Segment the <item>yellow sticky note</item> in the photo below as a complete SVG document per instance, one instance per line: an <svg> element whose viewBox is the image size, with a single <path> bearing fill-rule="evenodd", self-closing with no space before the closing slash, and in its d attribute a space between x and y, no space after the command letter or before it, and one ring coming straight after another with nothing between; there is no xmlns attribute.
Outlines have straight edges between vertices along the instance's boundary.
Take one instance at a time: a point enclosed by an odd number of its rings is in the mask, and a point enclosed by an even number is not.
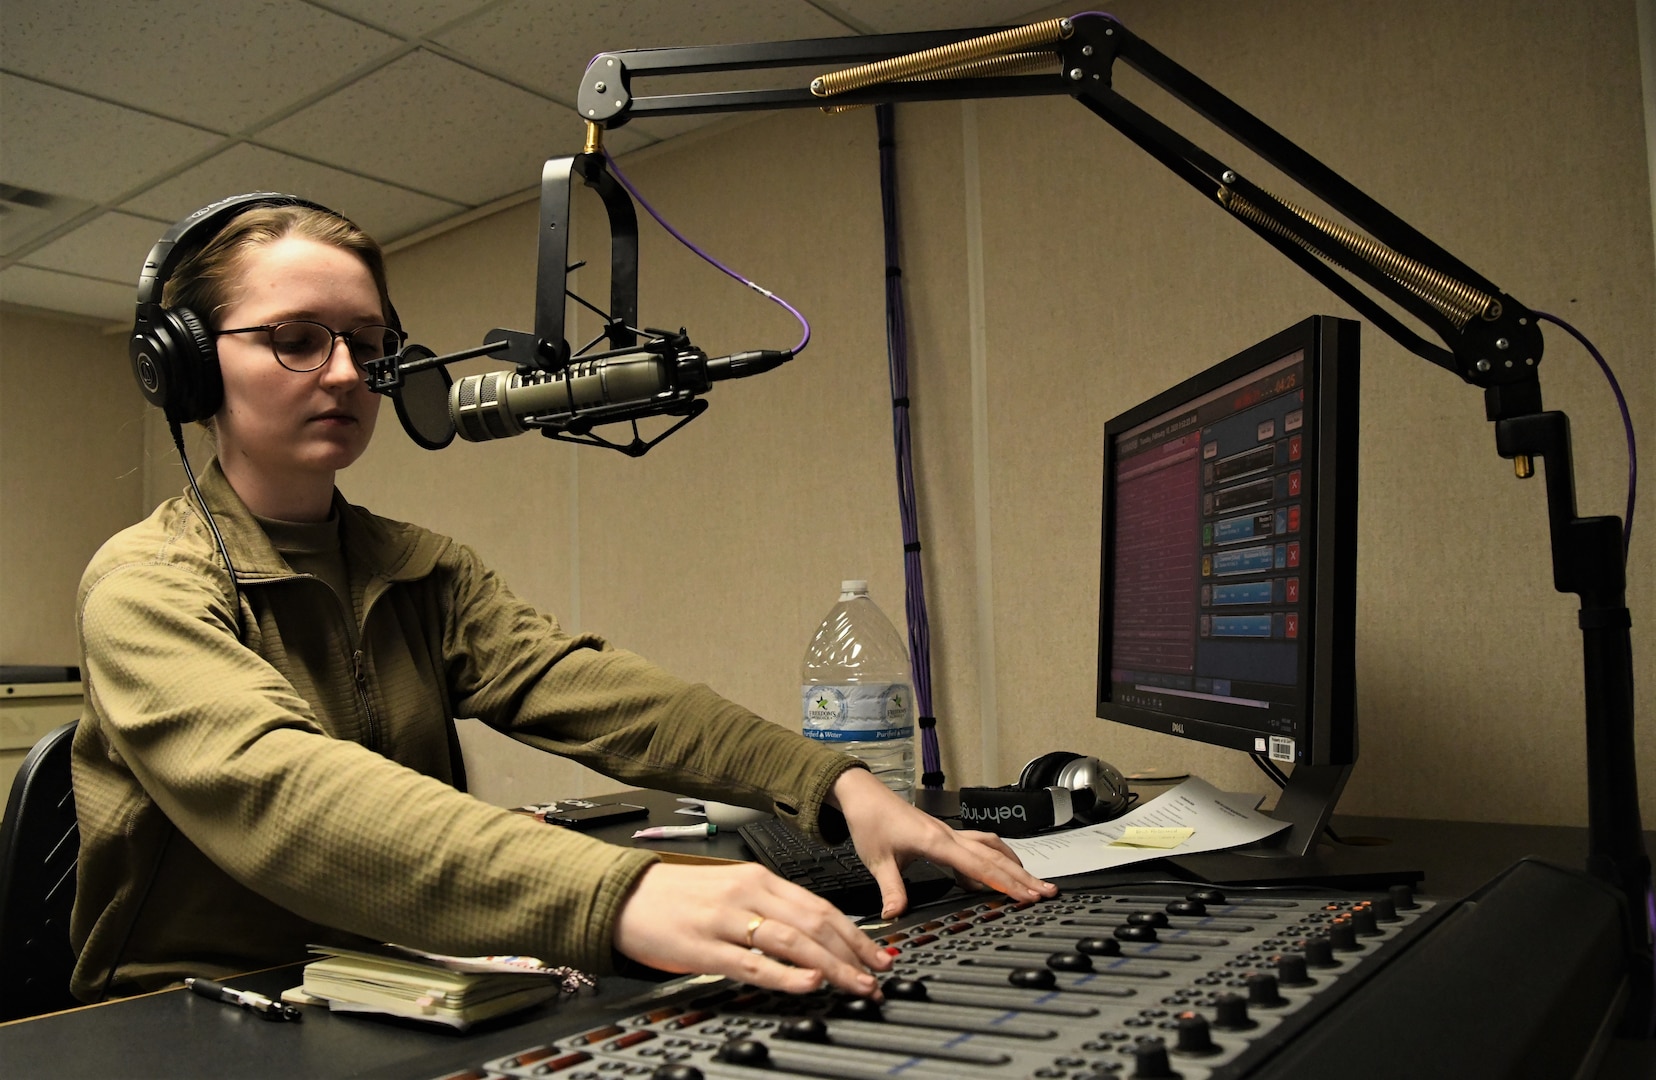
<svg viewBox="0 0 1656 1080"><path fill-rule="evenodd" d="M1194 829L1186 827L1155 827L1129 826L1124 831L1123 836L1114 842L1115 845L1163 849L1170 849L1176 847L1194 835Z"/></svg>

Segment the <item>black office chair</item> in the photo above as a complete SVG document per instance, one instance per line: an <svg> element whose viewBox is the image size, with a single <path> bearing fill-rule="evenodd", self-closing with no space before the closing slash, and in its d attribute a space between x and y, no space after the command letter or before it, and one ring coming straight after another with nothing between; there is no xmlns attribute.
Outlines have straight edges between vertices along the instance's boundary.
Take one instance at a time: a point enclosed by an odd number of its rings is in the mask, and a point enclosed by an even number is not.
<svg viewBox="0 0 1656 1080"><path fill-rule="evenodd" d="M0 832L0 1022L80 1005L68 990L76 958L69 941L69 921L75 893L79 838L71 776L71 745L77 722L72 721L48 733L28 753L14 779Z"/></svg>

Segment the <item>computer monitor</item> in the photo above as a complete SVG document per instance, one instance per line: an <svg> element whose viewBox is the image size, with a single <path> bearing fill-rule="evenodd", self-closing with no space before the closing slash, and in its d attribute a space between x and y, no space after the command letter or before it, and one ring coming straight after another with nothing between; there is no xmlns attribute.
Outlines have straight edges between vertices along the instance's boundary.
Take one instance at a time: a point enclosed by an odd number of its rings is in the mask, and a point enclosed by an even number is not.
<svg viewBox="0 0 1656 1080"><path fill-rule="evenodd" d="M1355 675L1355 598L1359 361L1358 323L1316 315L1208 368L1109 421L1105 429L1097 716L1110 720L1249 752L1269 769L1292 765L1273 815L1291 825L1270 848L1298 856L1313 850L1356 758Z"/></svg>

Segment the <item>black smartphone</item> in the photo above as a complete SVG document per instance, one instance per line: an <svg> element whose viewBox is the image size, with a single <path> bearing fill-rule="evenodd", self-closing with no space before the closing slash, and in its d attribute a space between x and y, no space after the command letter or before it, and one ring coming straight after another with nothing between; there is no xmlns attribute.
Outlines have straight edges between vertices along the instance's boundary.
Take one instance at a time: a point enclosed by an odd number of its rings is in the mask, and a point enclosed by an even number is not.
<svg viewBox="0 0 1656 1080"><path fill-rule="evenodd" d="M548 810L543 819L548 823L578 829L587 829L647 817L649 812L645 806L622 803L602 803L589 806L561 806L555 810Z"/></svg>

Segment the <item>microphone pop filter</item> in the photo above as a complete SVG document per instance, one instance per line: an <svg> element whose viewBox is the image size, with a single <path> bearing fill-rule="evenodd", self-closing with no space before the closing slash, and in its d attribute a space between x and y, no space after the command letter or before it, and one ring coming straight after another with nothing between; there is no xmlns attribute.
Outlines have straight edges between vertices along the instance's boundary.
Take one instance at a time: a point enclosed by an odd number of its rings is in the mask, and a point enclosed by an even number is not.
<svg viewBox="0 0 1656 1080"><path fill-rule="evenodd" d="M405 374L400 385L390 392L403 429L415 443L428 450L441 450L451 443L457 431L450 415L448 402L451 379L446 367L440 365ZM432 358L436 355L423 345L411 344L399 355L399 365L412 361Z"/></svg>

